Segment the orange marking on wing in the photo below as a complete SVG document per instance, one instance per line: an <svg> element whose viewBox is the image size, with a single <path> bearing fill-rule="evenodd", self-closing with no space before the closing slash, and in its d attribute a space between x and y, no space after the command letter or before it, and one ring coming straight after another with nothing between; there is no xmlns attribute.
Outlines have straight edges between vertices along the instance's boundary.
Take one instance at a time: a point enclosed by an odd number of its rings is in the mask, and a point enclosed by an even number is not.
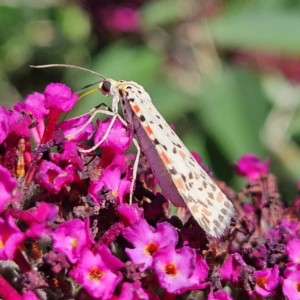
<svg viewBox="0 0 300 300"><path fill-rule="evenodd" d="M186 154L184 152L180 151L179 152L180 156L183 158L187 157L186 156Z"/></svg>
<svg viewBox="0 0 300 300"><path fill-rule="evenodd" d="M140 111L140 107L137 105L132 105L132 109L137 115Z"/></svg>
<svg viewBox="0 0 300 300"><path fill-rule="evenodd" d="M167 155L163 150L160 154L162 158L162 160L163 160L165 164L170 164L171 163Z"/></svg>
<svg viewBox="0 0 300 300"><path fill-rule="evenodd" d="M179 189L184 190L185 190L185 187L182 179L180 178L179 178L175 180Z"/></svg>
<svg viewBox="0 0 300 300"><path fill-rule="evenodd" d="M194 213L198 213L198 209L197 205L193 205L192 210Z"/></svg>
<svg viewBox="0 0 300 300"><path fill-rule="evenodd" d="M153 133L152 128L151 130L150 126L145 126L145 131L147 132L148 136L152 135Z"/></svg>
<svg viewBox="0 0 300 300"><path fill-rule="evenodd" d="M211 214L211 212L205 208L203 209L202 210L203 214L207 216L210 216Z"/></svg>
<svg viewBox="0 0 300 300"><path fill-rule="evenodd" d="M224 195L221 191L220 193L218 193L217 197L217 201L222 202L224 199Z"/></svg>
<svg viewBox="0 0 300 300"><path fill-rule="evenodd" d="M195 179L199 179L200 177L200 175L199 174L194 172L193 174L194 174Z"/></svg>

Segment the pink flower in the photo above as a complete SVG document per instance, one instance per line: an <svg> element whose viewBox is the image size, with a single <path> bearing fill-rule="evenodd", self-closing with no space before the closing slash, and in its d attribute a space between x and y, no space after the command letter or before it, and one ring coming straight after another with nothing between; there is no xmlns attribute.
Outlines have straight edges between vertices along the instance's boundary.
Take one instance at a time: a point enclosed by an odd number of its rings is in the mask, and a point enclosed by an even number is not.
<svg viewBox="0 0 300 300"><path fill-rule="evenodd" d="M284 272L285 279L280 277L280 281L282 285L282 290L284 295L290 300L299 300L300 298L300 264L297 264L287 268Z"/></svg>
<svg viewBox="0 0 300 300"><path fill-rule="evenodd" d="M300 239L295 238L291 240L290 240L286 246L286 253L287 253L289 258L291 262L296 263L300 263L300 251L299 253L300 247Z"/></svg>
<svg viewBox="0 0 300 300"><path fill-rule="evenodd" d="M122 179L122 173L119 165L111 165L105 169L101 176L98 182L92 181L89 187L89 193L95 202L100 203L99 193L103 187L107 188L107 189L111 190L112 196L117 199L118 199L119 203L123 203L123 198L125 194L129 193L130 187L131 182L125 178Z"/></svg>
<svg viewBox="0 0 300 300"><path fill-rule="evenodd" d="M259 158L256 155L252 154L246 154L241 157L236 165L234 165L235 170L238 175L243 177L247 177L249 181L253 181L257 179L262 175L268 173L269 169L269 159L267 159L263 162L260 162Z"/></svg>
<svg viewBox="0 0 300 300"><path fill-rule="evenodd" d="M121 204L117 206L117 211L120 218L122 222L125 226L128 226L133 225L139 222L140 222L143 213L142 209L139 208L137 204L131 204L133 205L125 204Z"/></svg>
<svg viewBox="0 0 300 300"><path fill-rule="evenodd" d="M54 244L54 248L56 252L61 252L65 254L68 258L71 263L76 263L80 257L81 252L85 247L88 248L92 245L93 241L90 233L89 226L89 218L86 218L84 222L79 219L75 219L67 221L59 225L57 229L52 233L52 236Z"/></svg>
<svg viewBox="0 0 300 300"><path fill-rule="evenodd" d="M72 172L65 170L63 170L59 167L53 163L49 161L43 161L40 166L39 171L36 175L35 177L35 181L39 184L44 187L50 192L56 194L60 191L62 187L69 183L73 180L73 176Z"/></svg>
<svg viewBox="0 0 300 300"><path fill-rule="evenodd" d="M78 170L82 171L83 169L83 162L78 153L76 143L72 141L67 141L69 142L64 143L64 150L60 158L60 163L64 163L64 165L69 165L71 164L73 166Z"/></svg>
<svg viewBox="0 0 300 300"><path fill-rule="evenodd" d="M57 219L58 208L57 206L49 203L42 202L38 202L36 207L31 209L27 211L23 210L9 210L9 213L15 218L21 220L26 223L28 227L25 233L27 237L35 239L35 238L39 238L44 234L49 234L52 230L48 228L49 224L52 225L52 222Z"/></svg>
<svg viewBox="0 0 300 300"><path fill-rule="evenodd" d="M19 112L15 111L13 111L10 113L9 120L9 134L14 136L15 137L30 137L30 130L29 128L32 123L32 120L29 116L23 115Z"/></svg>
<svg viewBox="0 0 300 300"><path fill-rule="evenodd" d="M13 192L15 188L16 188L18 183L16 179L12 177L9 171L1 165L0 166L0 179L1 177L0 186L0 196L1 194L0 201L0 212L2 212L3 211L5 207L13 197Z"/></svg>
<svg viewBox="0 0 300 300"><path fill-rule="evenodd" d="M78 97L76 93L72 93L71 89L67 86L63 84L59 83L50 83L46 88L44 92L45 100L45 107L48 108L54 108L64 112L66 112L72 109L76 102Z"/></svg>
<svg viewBox="0 0 300 300"><path fill-rule="evenodd" d="M30 291L27 291L27 292L23 294L22 299L25 300L39 300L39 299L34 292Z"/></svg>
<svg viewBox="0 0 300 300"><path fill-rule="evenodd" d="M49 110L45 108L44 102L45 102L45 95L37 92L31 93L33 94L28 95L24 101L25 102L19 102L19 106L21 104L25 104L25 108L24 106L23 109L25 112L32 113L33 117L40 123L46 117L49 112ZM15 111L16 109L16 104L14 107Z"/></svg>
<svg viewBox="0 0 300 300"><path fill-rule="evenodd" d="M193 286L195 282L190 282L189 279L192 275L195 268L196 260L196 253L192 248L188 247L184 247L178 250L177 250L172 246L162 248L154 253L153 258L153 264L152 266L156 274L159 281L160 285L164 288L170 293L180 293L180 290L184 289L185 290Z"/></svg>
<svg viewBox="0 0 300 300"><path fill-rule="evenodd" d="M193 271L193 273L188 279L190 285L180 290L180 293L182 293L189 290L202 290L206 288L206 287L210 285L210 282L207 282L203 283L207 278L208 276L209 268L205 261L204 262L203 258L201 254L196 254L196 258L195 267Z"/></svg>
<svg viewBox="0 0 300 300"><path fill-rule="evenodd" d="M132 32L138 29L139 25L139 12L135 9L128 7L120 7L113 11L111 16L107 21L107 25L110 27L126 32Z"/></svg>
<svg viewBox="0 0 300 300"><path fill-rule="evenodd" d="M121 154L129 148L131 141L132 137L128 136L127 130L125 126L117 119L116 119L112 127L109 132L108 136L103 142L100 146L102 148L108 148L106 147L113 149L114 153L119 154ZM98 128L95 135L94 142L96 144L102 139L105 133L106 133L111 121L111 118L109 118L102 122L98 119L96 122Z"/></svg>
<svg viewBox="0 0 300 300"><path fill-rule="evenodd" d="M113 300L129 300L127 299L134 300L146 300L150 299L149 296L141 286L140 282L134 282L132 283L124 282L122 285L120 294L118 296L114 296L110 299ZM151 298L151 299L155 300L152 298Z"/></svg>
<svg viewBox="0 0 300 300"><path fill-rule="evenodd" d="M278 265L275 265L274 268L269 268L262 270L254 272L253 275L256 281L255 290L258 294L264 297L268 297L272 295L274 295L274 291L278 284L279 278L279 272Z"/></svg>
<svg viewBox="0 0 300 300"><path fill-rule="evenodd" d="M32 136L36 144L39 145L45 129L44 120L47 115L48 115L49 111L50 110L46 109L44 105L45 99L44 95L40 93L36 92L33 93L27 96L24 102L19 102L14 105L14 110L20 113L24 114L24 112L27 116L31 116L31 118L28 117L29 121L30 121L35 125L31 130Z"/></svg>
<svg viewBox="0 0 300 300"><path fill-rule="evenodd" d="M9 259L12 260L15 252L20 243L25 239L25 234L21 232L17 226L16 225L13 218L9 215L8 215L4 218L0 218L0 258L1 260L5 260Z"/></svg>
<svg viewBox="0 0 300 300"><path fill-rule="evenodd" d="M139 223L129 227L124 228L122 233L125 238L134 246L134 249L125 248L125 253L129 256L133 263L138 264L143 264L143 267L140 268L141 272L152 266L153 261L153 256L155 252L162 248L169 246L175 248L178 240L178 236L175 228L166 222L161 223L157 224L157 228L156 230L147 223L145 219L141 219Z"/></svg>
<svg viewBox="0 0 300 300"><path fill-rule="evenodd" d="M212 290L211 290L208 296L207 300L233 300L233 298L229 296L226 292L221 290L214 293L213 292Z"/></svg>
<svg viewBox="0 0 300 300"><path fill-rule="evenodd" d="M0 107L0 144L2 144L7 137L7 136L9 132L9 111L4 107Z"/></svg>
<svg viewBox="0 0 300 300"><path fill-rule="evenodd" d="M58 124L57 128L63 129L62 130L67 138L73 142L82 142L90 139L92 135L94 132L94 126L92 122L86 123L90 117L91 116L88 115L80 117L71 119Z"/></svg>
<svg viewBox="0 0 300 300"><path fill-rule="evenodd" d="M241 275L242 268L247 265L246 264L239 253L229 255L227 260L224 264L219 270L221 274L221 279L224 280L232 282L234 284L238 285L241 279L242 273Z"/></svg>
<svg viewBox="0 0 300 300"><path fill-rule="evenodd" d="M85 290L92 296L96 298L100 298L103 300L110 299L117 285L121 280L122 276L119 270L123 265L121 261L112 255L109 250L106 246L101 246L99 249L99 253L93 254L89 249L84 249L82 253L81 258L75 268L70 271L70 275L74 278L76 283L82 285Z"/></svg>

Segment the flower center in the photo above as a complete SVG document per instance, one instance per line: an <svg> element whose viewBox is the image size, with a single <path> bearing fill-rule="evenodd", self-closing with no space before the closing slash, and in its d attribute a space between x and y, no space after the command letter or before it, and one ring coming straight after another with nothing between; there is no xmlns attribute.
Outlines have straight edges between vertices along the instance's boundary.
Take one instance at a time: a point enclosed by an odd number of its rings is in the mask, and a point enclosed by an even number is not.
<svg viewBox="0 0 300 300"><path fill-rule="evenodd" d="M88 278L89 276L89 279L96 282L101 280L104 275L104 271L103 273L98 267L93 267L89 273Z"/></svg>
<svg viewBox="0 0 300 300"><path fill-rule="evenodd" d="M113 192L112 190L112 194L114 198L117 198L118 197L118 193L115 189Z"/></svg>
<svg viewBox="0 0 300 300"><path fill-rule="evenodd" d="M51 170L51 169L47 171L47 173L49 180L50 183L54 184L55 179L56 179L59 174L58 173L56 170Z"/></svg>
<svg viewBox="0 0 300 300"><path fill-rule="evenodd" d="M154 252L158 250L158 246L153 242L151 242L145 247L145 251L147 255L152 256Z"/></svg>
<svg viewBox="0 0 300 300"><path fill-rule="evenodd" d="M299 291L300 293L300 282L297 282L295 285L295 287L298 293Z"/></svg>
<svg viewBox="0 0 300 300"><path fill-rule="evenodd" d="M5 244L5 243L7 240L9 236L7 235L9 234L3 234L2 236L2 240L0 236L0 248L4 248Z"/></svg>
<svg viewBox="0 0 300 300"><path fill-rule="evenodd" d="M177 269L175 264L173 263L168 263L170 264L166 264L164 267L165 273L168 275L175 276L177 273Z"/></svg>
<svg viewBox="0 0 300 300"><path fill-rule="evenodd" d="M265 286L267 282L267 278L265 277L259 277L257 278L256 279L256 284L261 288L265 288Z"/></svg>
<svg viewBox="0 0 300 300"><path fill-rule="evenodd" d="M73 249L76 249L78 245L78 240L75 238L71 238L71 245Z"/></svg>

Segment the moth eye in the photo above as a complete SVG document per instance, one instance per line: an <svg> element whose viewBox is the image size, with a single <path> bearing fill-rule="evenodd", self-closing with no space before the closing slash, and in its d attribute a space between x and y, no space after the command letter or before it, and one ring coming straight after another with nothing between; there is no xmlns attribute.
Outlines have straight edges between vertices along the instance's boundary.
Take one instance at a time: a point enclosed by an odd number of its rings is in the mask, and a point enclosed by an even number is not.
<svg viewBox="0 0 300 300"><path fill-rule="evenodd" d="M111 84L109 81L104 81L102 84L101 89L104 93L108 93L110 92Z"/></svg>

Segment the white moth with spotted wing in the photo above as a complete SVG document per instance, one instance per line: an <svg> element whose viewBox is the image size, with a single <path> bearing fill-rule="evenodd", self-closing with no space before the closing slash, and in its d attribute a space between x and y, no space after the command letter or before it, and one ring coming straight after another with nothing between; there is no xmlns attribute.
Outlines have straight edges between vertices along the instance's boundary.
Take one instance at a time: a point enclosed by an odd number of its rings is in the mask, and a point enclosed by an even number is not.
<svg viewBox="0 0 300 300"><path fill-rule="evenodd" d="M194 217L201 227L210 235L216 237L222 235L229 223L234 212L233 205L197 162L189 151L154 106L150 97L143 87L136 83L131 81L115 81L111 79L107 79L99 84L100 91L105 95L111 95L113 98L113 111L117 112L117 105L121 104L122 109L125 120L136 135L142 150L145 155L154 174L158 181L164 195L176 206L184 207L186 204Z"/></svg>
<svg viewBox="0 0 300 300"><path fill-rule="evenodd" d="M147 159L152 170L158 181L164 195L177 207L183 207L187 206L195 219L204 230L210 235L214 237L221 236L228 225L234 212L233 205L205 171L200 166L189 151L154 106L150 97L143 87L136 83L131 81L116 81L108 79L97 73L90 70L75 66L70 65L52 64L54 65L32 66L37 68L54 67L69 67L84 70L99 76L105 79L99 83L99 90L106 96L112 96L112 111L116 117L118 113L118 106L121 105L125 121L138 138L140 146Z"/></svg>

